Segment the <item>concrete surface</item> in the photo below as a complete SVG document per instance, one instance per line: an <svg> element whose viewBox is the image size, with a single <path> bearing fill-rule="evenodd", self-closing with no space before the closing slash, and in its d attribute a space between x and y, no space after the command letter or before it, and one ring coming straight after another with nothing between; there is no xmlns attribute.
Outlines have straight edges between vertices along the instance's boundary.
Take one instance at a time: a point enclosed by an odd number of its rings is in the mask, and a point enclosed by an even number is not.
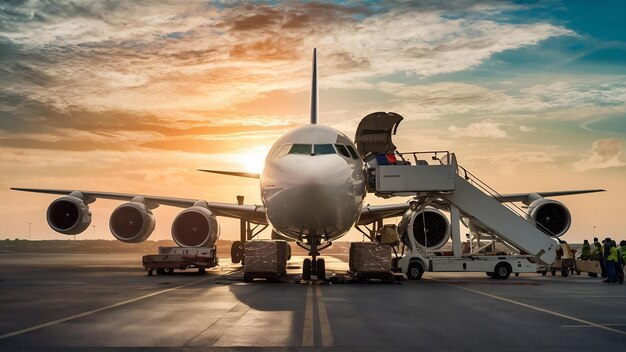
<svg viewBox="0 0 626 352"><path fill-rule="evenodd" d="M393 351L415 350L426 351L554 351L625 350L626 339L626 285L604 285L600 279L583 276L556 277L526 274L503 281L490 279L484 274L426 273L423 280L415 282L322 285L295 282L302 258L294 258L290 263L290 281L281 283L258 281L248 285L242 282L239 266L229 264L200 276L191 270L164 276L147 276L140 264L140 255L56 254L1 254L0 259L0 350L91 350L169 350L204 351L218 349L316 350ZM344 257L326 257L328 274L345 272L347 265Z"/></svg>

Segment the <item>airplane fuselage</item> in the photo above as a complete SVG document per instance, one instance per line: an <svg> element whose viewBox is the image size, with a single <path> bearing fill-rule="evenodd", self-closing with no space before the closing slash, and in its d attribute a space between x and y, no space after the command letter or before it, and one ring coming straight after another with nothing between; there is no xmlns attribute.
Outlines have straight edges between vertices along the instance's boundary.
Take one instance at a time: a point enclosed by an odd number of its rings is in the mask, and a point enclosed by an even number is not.
<svg viewBox="0 0 626 352"><path fill-rule="evenodd" d="M326 126L308 125L289 131L277 140L269 151L261 177L261 195L268 221L278 233L289 238L309 243L313 241L331 241L342 236L352 228L358 219L366 192L363 162L357 153L353 142L345 134Z"/></svg>

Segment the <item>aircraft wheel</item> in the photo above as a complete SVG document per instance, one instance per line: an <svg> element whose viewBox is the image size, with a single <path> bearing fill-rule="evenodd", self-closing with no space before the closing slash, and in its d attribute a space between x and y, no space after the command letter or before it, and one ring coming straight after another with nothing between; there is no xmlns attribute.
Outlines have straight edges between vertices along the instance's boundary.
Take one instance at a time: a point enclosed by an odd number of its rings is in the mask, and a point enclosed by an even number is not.
<svg viewBox="0 0 626 352"><path fill-rule="evenodd" d="M316 262L316 271L317 279L320 280L326 280L325 265L325 260L323 259L318 259Z"/></svg>
<svg viewBox="0 0 626 352"><path fill-rule="evenodd" d="M302 279L305 280L310 280L311 278L311 272L312 266L311 259L307 259L309 258L305 259L304 258L302 269Z"/></svg>
<svg viewBox="0 0 626 352"><path fill-rule="evenodd" d="M416 263L411 263L408 268L408 270L406 274L408 279L411 280L420 280L422 276L424 271L423 267L421 263L415 262Z"/></svg>

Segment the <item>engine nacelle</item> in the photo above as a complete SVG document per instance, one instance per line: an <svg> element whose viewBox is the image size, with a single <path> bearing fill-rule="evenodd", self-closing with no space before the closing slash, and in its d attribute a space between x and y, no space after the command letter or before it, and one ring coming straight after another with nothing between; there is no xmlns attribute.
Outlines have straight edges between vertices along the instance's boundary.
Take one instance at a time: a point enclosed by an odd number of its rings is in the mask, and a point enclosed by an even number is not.
<svg viewBox="0 0 626 352"><path fill-rule="evenodd" d="M47 209L47 221L49 225L54 231L67 235L75 235L81 233L87 229L91 222L91 213L88 207L82 199L72 196L64 196L53 201Z"/></svg>
<svg viewBox="0 0 626 352"><path fill-rule="evenodd" d="M144 203L131 201L127 203L122 204L115 209L111 215L109 223L110 230L114 237L122 242L131 243L139 243L145 241L151 234L155 227L155 219L151 210Z"/></svg>
<svg viewBox="0 0 626 352"><path fill-rule="evenodd" d="M437 249L441 247L447 242L450 237L451 230L449 221L442 212L434 208L427 207L421 212L417 212L413 210L407 210L399 224L398 228L401 236L404 239L411 237L421 246L428 249Z"/></svg>
<svg viewBox="0 0 626 352"><path fill-rule="evenodd" d="M213 247L218 239L220 232L219 224L215 216L206 206L196 203L195 205L181 212L173 221L171 231L173 239L178 246L185 247Z"/></svg>
<svg viewBox="0 0 626 352"><path fill-rule="evenodd" d="M532 219L535 223L537 228L548 235L554 237L559 237L566 233L571 224L571 215L567 207L560 202L554 200L541 198L534 201L528 206L527 219Z"/></svg>

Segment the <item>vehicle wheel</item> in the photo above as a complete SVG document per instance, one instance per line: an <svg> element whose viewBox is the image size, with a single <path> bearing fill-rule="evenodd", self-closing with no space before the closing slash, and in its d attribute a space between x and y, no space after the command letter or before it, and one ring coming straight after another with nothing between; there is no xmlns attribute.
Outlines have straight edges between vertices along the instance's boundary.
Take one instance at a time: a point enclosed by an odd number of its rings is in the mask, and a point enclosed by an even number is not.
<svg viewBox="0 0 626 352"><path fill-rule="evenodd" d="M156 272L158 275L162 275L164 274L164 270L162 268L158 268L156 271Z"/></svg>
<svg viewBox="0 0 626 352"><path fill-rule="evenodd" d="M318 280L326 280L325 265L325 260L323 259L318 259L316 264L316 275Z"/></svg>
<svg viewBox="0 0 626 352"><path fill-rule="evenodd" d="M492 277L496 279L503 279L501 280L507 279L510 275L512 271L512 270L509 264L504 262L496 265L493 276Z"/></svg>
<svg viewBox="0 0 626 352"><path fill-rule="evenodd" d="M581 275L582 270L581 272L581 270L576 270L576 274L579 275Z"/></svg>
<svg viewBox="0 0 626 352"><path fill-rule="evenodd" d="M311 268L312 270L311 259L306 258L308 259L304 259L302 269L302 279L305 280L310 280L311 278Z"/></svg>
<svg viewBox="0 0 626 352"><path fill-rule="evenodd" d="M200 267L198 270L199 275L200 274L204 274L206 273L206 269L204 267Z"/></svg>
<svg viewBox="0 0 626 352"><path fill-rule="evenodd" d="M253 282L253 276L250 274L244 274L243 279L244 282L249 283Z"/></svg>
<svg viewBox="0 0 626 352"><path fill-rule="evenodd" d="M242 256L243 250L243 245L241 241L235 241L232 243L231 250L231 261L234 263L240 263L243 258L243 254Z"/></svg>
<svg viewBox="0 0 626 352"><path fill-rule="evenodd" d="M556 276L556 270L552 270L551 272L552 276Z"/></svg>
<svg viewBox="0 0 626 352"><path fill-rule="evenodd" d="M541 272L542 276L546 276L547 275L547 271L543 271Z"/></svg>
<svg viewBox="0 0 626 352"><path fill-rule="evenodd" d="M149 269L148 272L148 276L152 276L153 274L153 269Z"/></svg>
<svg viewBox="0 0 626 352"><path fill-rule="evenodd" d="M409 266L406 274L408 279L411 280L420 280L423 274L424 270L422 264L418 262L414 262L414 263L409 264Z"/></svg>
<svg viewBox="0 0 626 352"><path fill-rule="evenodd" d="M488 277L492 277L493 273L494 272L486 272L486 274Z"/></svg>
<svg viewBox="0 0 626 352"><path fill-rule="evenodd" d="M163 271L164 274L168 275L173 273L174 271L174 269L170 268L164 268Z"/></svg>
<svg viewBox="0 0 626 352"><path fill-rule="evenodd" d="M519 274L521 273L515 273L515 277L519 277Z"/></svg>
<svg viewBox="0 0 626 352"><path fill-rule="evenodd" d="M567 269L563 269L561 272L561 276L566 277L569 275L569 270Z"/></svg>

